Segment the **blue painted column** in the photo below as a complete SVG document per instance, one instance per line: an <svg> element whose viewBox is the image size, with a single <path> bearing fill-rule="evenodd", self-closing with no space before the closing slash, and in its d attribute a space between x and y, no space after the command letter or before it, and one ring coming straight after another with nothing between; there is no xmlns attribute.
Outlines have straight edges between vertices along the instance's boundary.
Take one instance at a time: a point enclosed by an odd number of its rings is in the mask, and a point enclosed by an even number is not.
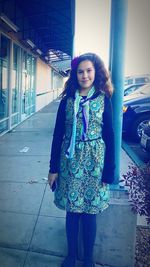
<svg viewBox="0 0 150 267"><path fill-rule="evenodd" d="M121 152L122 130L122 110L123 98L124 82L125 48L126 26L127 14L128 0L111 0L111 14L110 44L109 67L111 74L112 80L114 87L114 93L112 97L113 111L113 120L115 135L115 159L116 163L115 176L115 180L113 184L118 185L120 177L120 160Z"/></svg>

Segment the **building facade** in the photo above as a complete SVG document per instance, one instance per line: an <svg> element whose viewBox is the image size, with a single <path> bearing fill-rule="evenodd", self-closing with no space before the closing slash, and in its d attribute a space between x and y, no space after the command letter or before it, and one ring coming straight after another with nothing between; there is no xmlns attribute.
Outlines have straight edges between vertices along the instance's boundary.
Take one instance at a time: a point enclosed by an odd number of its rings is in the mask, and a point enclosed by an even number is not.
<svg viewBox="0 0 150 267"><path fill-rule="evenodd" d="M0 30L0 135L1 135L9 131L34 113L39 110L58 97L62 90L64 82L64 78L54 69L50 65L45 62L39 57L34 55L30 49L28 49L18 42L20 41L14 38L14 37Z"/></svg>

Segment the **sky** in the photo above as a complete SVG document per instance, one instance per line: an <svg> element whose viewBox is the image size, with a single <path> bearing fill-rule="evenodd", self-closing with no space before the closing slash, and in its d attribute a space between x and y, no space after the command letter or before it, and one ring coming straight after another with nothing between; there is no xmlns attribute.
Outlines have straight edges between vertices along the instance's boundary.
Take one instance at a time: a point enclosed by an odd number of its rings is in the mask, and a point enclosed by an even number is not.
<svg viewBox="0 0 150 267"><path fill-rule="evenodd" d="M109 55L109 47L110 25L110 18L111 0L76 0L76 12L75 35L75 44L74 55L76 56L86 52L93 52L98 54L103 60L108 69ZM125 55L125 76L132 75L150 74L150 33L149 35L150 27L150 0L128 0L128 9L126 25L126 32Z"/></svg>

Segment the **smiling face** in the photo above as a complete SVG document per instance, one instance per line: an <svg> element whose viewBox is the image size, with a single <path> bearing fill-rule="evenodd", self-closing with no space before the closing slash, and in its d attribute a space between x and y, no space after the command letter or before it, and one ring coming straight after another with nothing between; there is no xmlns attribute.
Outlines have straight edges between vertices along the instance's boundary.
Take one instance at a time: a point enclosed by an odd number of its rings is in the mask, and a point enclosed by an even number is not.
<svg viewBox="0 0 150 267"><path fill-rule="evenodd" d="M80 91L88 92L93 85L95 78L95 69L93 63L89 60L84 60L86 61L82 61L78 66L77 71L77 79L80 87Z"/></svg>

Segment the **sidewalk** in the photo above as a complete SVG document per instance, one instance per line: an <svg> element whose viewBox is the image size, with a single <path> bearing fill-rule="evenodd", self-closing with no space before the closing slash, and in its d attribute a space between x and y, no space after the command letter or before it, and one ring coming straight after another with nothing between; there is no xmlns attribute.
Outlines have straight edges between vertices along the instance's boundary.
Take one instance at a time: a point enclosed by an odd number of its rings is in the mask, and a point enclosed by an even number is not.
<svg viewBox="0 0 150 267"><path fill-rule="evenodd" d="M56 208L53 203L53 195L46 180L48 171L50 150L50 145L52 138L56 114L59 102L56 100L25 121L14 130L0 138L0 267L60 267L62 261L66 251L65 222L65 212ZM121 174L127 172L127 167L131 161L127 155L122 149L121 160L122 164L121 169ZM83 266L81 262L77 264L78 267Z"/></svg>

